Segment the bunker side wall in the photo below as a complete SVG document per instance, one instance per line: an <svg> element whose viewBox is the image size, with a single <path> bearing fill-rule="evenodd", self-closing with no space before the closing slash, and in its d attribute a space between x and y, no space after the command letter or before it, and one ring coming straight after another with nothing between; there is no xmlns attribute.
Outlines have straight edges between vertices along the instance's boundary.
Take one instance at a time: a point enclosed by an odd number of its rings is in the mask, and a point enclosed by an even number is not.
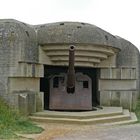
<svg viewBox="0 0 140 140"><path fill-rule="evenodd" d="M0 20L0 96L4 98L10 106L15 108L22 112L24 113L22 114L28 114L42 108L42 104L40 103L40 99L42 102L42 98L43 94L40 94L39 88L40 82L39 78L43 75L43 70L42 65L38 64L38 48L36 36L36 32L34 30L31 26L24 23L19 22L15 20ZM32 85L34 84L35 86Z"/></svg>
<svg viewBox="0 0 140 140"><path fill-rule="evenodd" d="M136 105L137 96L138 92L137 85L136 68L110 68L106 69L101 69L99 84L100 97L100 101L101 105L110 106L122 106L123 108L127 108L131 110L134 109L135 109Z"/></svg>

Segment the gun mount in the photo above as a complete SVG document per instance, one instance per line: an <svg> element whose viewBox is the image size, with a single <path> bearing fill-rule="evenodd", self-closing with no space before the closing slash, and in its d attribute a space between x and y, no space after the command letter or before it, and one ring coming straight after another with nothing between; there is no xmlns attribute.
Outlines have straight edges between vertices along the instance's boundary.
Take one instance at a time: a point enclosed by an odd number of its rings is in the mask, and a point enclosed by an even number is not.
<svg viewBox="0 0 140 140"><path fill-rule="evenodd" d="M75 47L74 45L70 45L69 48L69 52L68 69L66 73L64 68L62 72L62 67L60 70L58 66L58 70L60 71L59 74L55 75L55 72L54 75L50 81L50 97L49 109L56 110L92 110L92 81L90 77L85 73L84 73L85 71L80 68L77 68L77 70L75 70Z"/></svg>

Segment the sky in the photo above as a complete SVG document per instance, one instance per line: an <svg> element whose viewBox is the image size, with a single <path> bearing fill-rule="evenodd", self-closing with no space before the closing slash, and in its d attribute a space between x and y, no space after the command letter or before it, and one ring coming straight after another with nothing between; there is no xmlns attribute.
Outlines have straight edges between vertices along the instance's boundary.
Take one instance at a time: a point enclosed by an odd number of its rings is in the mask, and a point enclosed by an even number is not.
<svg viewBox="0 0 140 140"><path fill-rule="evenodd" d="M114 35L117 35L128 40L138 47L140 51L140 0L0 0L0 18L2 19L9 18L16 19L23 22L34 25L54 22L65 21L75 21L84 22L88 23L93 24L109 32Z"/></svg>

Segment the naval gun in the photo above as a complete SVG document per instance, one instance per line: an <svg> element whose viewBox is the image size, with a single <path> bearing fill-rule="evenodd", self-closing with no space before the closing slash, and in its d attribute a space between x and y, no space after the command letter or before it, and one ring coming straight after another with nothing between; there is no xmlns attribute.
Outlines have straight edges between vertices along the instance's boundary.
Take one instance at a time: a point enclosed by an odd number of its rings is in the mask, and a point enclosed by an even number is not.
<svg viewBox="0 0 140 140"><path fill-rule="evenodd" d="M69 48L69 62L67 76L67 93L72 94L75 92L75 70L74 66L75 58L75 46L73 45L72 44Z"/></svg>
<svg viewBox="0 0 140 140"><path fill-rule="evenodd" d="M75 47L74 45L70 45L68 51L69 51L68 68L67 72L65 73L64 74L65 68L62 72L64 73L60 73L51 77L50 81L50 85L49 104L49 109L56 110L92 110L92 81L90 77L85 73L85 75L82 70L83 69L77 69L77 71L76 71L74 66L75 62Z"/></svg>

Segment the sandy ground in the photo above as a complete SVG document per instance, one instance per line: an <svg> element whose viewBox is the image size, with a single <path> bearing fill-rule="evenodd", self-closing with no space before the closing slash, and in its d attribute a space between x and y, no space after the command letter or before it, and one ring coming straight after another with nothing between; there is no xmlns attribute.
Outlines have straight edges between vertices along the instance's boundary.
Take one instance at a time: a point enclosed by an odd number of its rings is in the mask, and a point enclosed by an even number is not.
<svg viewBox="0 0 140 140"><path fill-rule="evenodd" d="M67 137L67 135L73 135L73 134L75 135L79 133L81 134L89 131L90 130L95 131L93 132L97 132L102 129L105 129L106 126L92 125L79 125L69 124L65 124L49 123L44 124L42 123L37 124L45 129L44 130L41 134L37 134L23 135L22 136L27 138L31 138L35 140L55 140L56 138L60 138L60 139L61 140L61 138L63 138Z"/></svg>
<svg viewBox="0 0 140 140"><path fill-rule="evenodd" d="M75 125L61 124L50 123L46 124L38 124L44 128L44 131L40 134L25 135L25 137L31 138L34 140L140 140L140 124L136 124L119 126L113 126L95 125Z"/></svg>

